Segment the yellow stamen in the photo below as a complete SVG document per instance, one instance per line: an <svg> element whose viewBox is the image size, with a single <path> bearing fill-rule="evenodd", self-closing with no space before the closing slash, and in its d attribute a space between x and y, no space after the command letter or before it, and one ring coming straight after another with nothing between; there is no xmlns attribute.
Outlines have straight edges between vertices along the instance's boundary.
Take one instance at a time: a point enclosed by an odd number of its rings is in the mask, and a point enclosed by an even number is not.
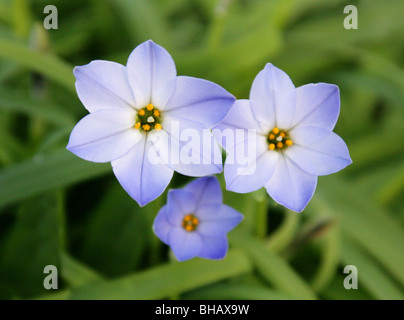
<svg viewBox="0 0 404 320"><path fill-rule="evenodd" d="M149 131L151 127L149 126L151 125L146 124L141 127L146 131Z"/></svg>
<svg viewBox="0 0 404 320"><path fill-rule="evenodd" d="M161 130L162 128L161 124L156 124L154 127L155 130Z"/></svg>
<svg viewBox="0 0 404 320"><path fill-rule="evenodd" d="M269 148L270 150L274 150L275 148L275 144L271 143L270 145L269 143Z"/></svg>
<svg viewBox="0 0 404 320"><path fill-rule="evenodd" d="M194 226L190 225L186 225L185 228L186 231L190 231L189 232L194 230Z"/></svg>
<svg viewBox="0 0 404 320"><path fill-rule="evenodd" d="M146 110L142 109L137 113L141 116L145 115L145 111Z"/></svg>
<svg viewBox="0 0 404 320"><path fill-rule="evenodd" d="M283 132L281 132L280 135L282 138L285 138L286 134Z"/></svg>
<svg viewBox="0 0 404 320"><path fill-rule="evenodd" d="M190 215L186 215L184 218L185 222L186 220L187 222L192 220L192 216Z"/></svg>
<svg viewBox="0 0 404 320"><path fill-rule="evenodd" d="M199 223L199 221L195 216L192 220L192 224L194 225L198 225Z"/></svg>
<svg viewBox="0 0 404 320"><path fill-rule="evenodd" d="M161 114L160 113L158 110L154 110L153 114L156 118L157 117Z"/></svg>
<svg viewBox="0 0 404 320"><path fill-rule="evenodd" d="M154 106L152 104L148 104L146 107L147 110L149 111L153 110Z"/></svg>
<svg viewBox="0 0 404 320"><path fill-rule="evenodd" d="M292 146L293 144L292 140L286 140L286 142L285 142L287 146Z"/></svg>
<svg viewBox="0 0 404 320"><path fill-rule="evenodd" d="M269 138L270 140L274 140L275 138L275 136L272 132L270 135L269 133Z"/></svg>
<svg viewBox="0 0 404 320"><path fill-rule="evenodd" d="M274 134L278 134L280 130L279 129L275 127L272 131Z"/></svg>
<svg viewBox="0 0 404 320"><path fill-rule="evenodd" d="M139 129L141 125L140 121L139 123L138 121L135 125L135 129Z"/></svg>
<svg viewBox="0 0 404 320"><path fill-rule="evenodd" d="M278 142L277 144L277 148L279 149L283 148L283 143L282 142Z"/></svg>

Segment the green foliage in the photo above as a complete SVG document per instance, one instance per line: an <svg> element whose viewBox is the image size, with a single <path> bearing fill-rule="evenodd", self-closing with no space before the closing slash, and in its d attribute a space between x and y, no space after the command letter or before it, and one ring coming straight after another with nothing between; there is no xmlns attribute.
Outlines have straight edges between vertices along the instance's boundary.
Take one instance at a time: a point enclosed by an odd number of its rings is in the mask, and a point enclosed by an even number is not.
<svg viewBox="0 0 404 320"><path fill-rule="evenodd" d="M345 1L311 0L130 0L52 1L59 11L59 30L45 30L42 25L45 0L0 1L0 299L87 299L404 299L404 118L403 106L404 92L404 26L401 22L402 4L400 0L356 1L359 14L359 30L346 30L343 26ZM268 61L288 72L296 86L311 82L328 82L337 84L341 90L342 108L336 131L347 142L354 163L345 170L332 176L320 177L317 190L309 206L300 214L288 211L273 202L261 191L244 195L224 191L224 202L245 214L244 222L230 234L230 251L223 261L196 259L182 263L175 262L167 247L154 236L151 227L154 217L165 201L166 194L142 209L124 191L113 177L110 165L90 163L76 157L65 149L71 129L86 112L78 99L74 86L73 67L99 58L125 63L133 47L150 38L167 48L176 62L178 73L204 78L217 82L239 98L248 98L251 82ZM48 292L43 287L45 265L56 265L59 271L59 291ZM346 290L343 286L345 265L356 265L359 273L359 290ZM189 180L176 174L170 187L179 187Z"/></svg>

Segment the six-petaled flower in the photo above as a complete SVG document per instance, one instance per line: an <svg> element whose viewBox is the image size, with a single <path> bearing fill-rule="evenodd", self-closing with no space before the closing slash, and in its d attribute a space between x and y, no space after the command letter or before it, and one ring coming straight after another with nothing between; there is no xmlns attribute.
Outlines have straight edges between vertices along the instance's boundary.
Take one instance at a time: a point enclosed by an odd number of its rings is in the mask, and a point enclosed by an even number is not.
<svg viewBox="0 0 404 320"><path fill-rule="evenodd" d="M240 223L243 217L239 212L228 206L223 204L221 188L218 180L214 177L205 177L194 180L182 189L170 190L168 194L167 203L159 212L154 222L153 228L156 235L165 243L170 246L174 254L178 260L182 261L197 257L212 259L221 259L225 257L228 249L227 233Z"/></svg>
<svg viewBox="0 0 404 320"><path fill-rule="evenodd" d="M224 172L227 190L242 193L251 192L265 186L268 193L274 200L288 208L298 212L302 211L313 196L317 183L317 176L327 175L339 171L352 163L346 144L333 130L339 115L340 107L339 90L337 86L325 83L309 84L296 88L286 73L268 63L265 68L257 75L252 85L250 96L250 100L237 100L225 119L220 123L214 131L228 153L232 155L231 159L239 152L248 148L248 144L254 144L256 152L251 154L247 164L235 161L231 162L226 161ZM222 133L226 131L246 130L245 138L240 141L226 141Z"/></svg>
<svg viewBox="0 0 404 320"><path fill-rule="evenodd" d="M221 172L223 163L214 161L212 154L220 154L220 150L209 129L222 120L236 99L221 87L207 80L183 76L177 76L175 64L168 52L150 40L136 47L129 57L126 67L117 63L106 61L94 61L87 65L75 68L76 87L79 98L90 113L80 121L72 131L67 149L83 159L95 162L112 162L113 171L123 188L142 206L157 198L167 187L175 171L185 175L196 176L204 176ZM210 143L198 140L184 141L182 135L190 130L201 137L209 133ZM182 161L179 152L190 145L193 153L192 161Z"/></svg>

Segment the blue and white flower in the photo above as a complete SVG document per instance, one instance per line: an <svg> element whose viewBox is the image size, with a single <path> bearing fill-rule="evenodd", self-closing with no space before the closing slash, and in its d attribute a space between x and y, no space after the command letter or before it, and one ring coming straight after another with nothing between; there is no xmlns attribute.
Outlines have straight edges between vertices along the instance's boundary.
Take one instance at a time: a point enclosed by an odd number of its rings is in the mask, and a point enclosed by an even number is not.
<svg viewBox="0 0 404 320"><path fill-rule="evenodd" d="M228 206L223 204L222 194L219 182L215 177L205 177L194 180L182 189L169 190L167 203L159 212L154 222L153 228L156 235L165 243L170 246L174 254L179 261L184 261L195 257L199 257L209 259L220 259L224 258L228 250L227 233L230 231L242 221L243 217L239 212Z"/></svg>
<svg viewBox="0 0 404 320"><path fill-rule="evenodd" d="M110 61L93 61L87 65L74 68L76 87L79 98L90 114L86 116L76 125L71 134L67 149L85 160L96 162L112 162L113 171L123 188L142 206L157 198L165 189L171 180L174 171L191 176L203 176L222 172L221 159L214 161L212 154L220 156L220 148L214 141L209 129L222 120L236 99L221 87L211 82L193 77L177 76L174 61L165 49L150 40L136 47L129 57L126 67ZM183 160L189 154L182 149L192 150L192 158ZM188 139L190 132L200 139ZM201 142L201 137L207 137L211 140Z"/></svg>
<svg viewBox="0 0 404 320"><path fill-rule="evenodd" d="M228 153L224 171L227 189L239 193L251 192L265 186L268 193L274 200L292 210L299 212L303 210L314 194L318 176L326 175L337 172L352 163L346 143L333 131L340 112L339 88L335 85L323 83L309 84L296 88L287 74L271 64L267 64L265 68L257 75L252 85L249 100L237 100L227 116L213 131ZM237 130L245 130L245 139L224 141L223 132L232 132L235 137ZM249 152L249 159L242 164L236 156L253 144L255 152Z"/></svg>

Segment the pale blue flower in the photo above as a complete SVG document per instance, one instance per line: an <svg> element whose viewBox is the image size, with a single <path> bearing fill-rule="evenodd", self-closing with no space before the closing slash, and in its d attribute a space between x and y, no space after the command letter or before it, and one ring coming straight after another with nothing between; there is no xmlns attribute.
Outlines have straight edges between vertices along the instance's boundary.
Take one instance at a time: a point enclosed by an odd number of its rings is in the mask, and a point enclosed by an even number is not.
<svg viewBox="0 0 404 320"><path fill-rule="evenodd" d="M184 261L195 257L199 257L209 259L221 259L225 257L228 249L227 233L240 223L243 217L239 212L228 206L223 204L222 193L218 180L214 177L205 177L194 180L182 189L169 190L167 204L160 210L154 222L153 229L156 235L165 243L170 246L174 254L179 261Z"/></svg>
<svg viewBox="0 0 404 320"><path fill-rule="evenodd" d="M269 194L274 200L288 208L298 212L302 211L313 196L317 183L317 177L337 172L352 163L346 144L333 130L339 116L340 106L339 88L335 85L323 83L309 84L296 88L286 73L268 63L253 81L249 100L238 100L223 121L214 130L218 139L222 140L224 131L233 132L234 137L237 130L245 130L245 139L222 141L223 146L229 154L226 161L224 171L227 189L239 193L252 192L264 186ZM244 164L236 160L249 145L254 147L254 152L250 152Z"/></svg>
<svg viewBox="0 0 404 320"><path fill-rule="evenodd" d="M97 60L74 69L78 96L90 114L83 118L72 131L67 149L83 159L95 162L112 162L113 171L123 188L142 206L157 198L165 189L173 176L173 171L192 176L203 176L222 172L222 161L213 161L212 153L220 155L220 149L208 129L222 120L236 99L220 86L208 81L191 77L177 76L174 61L165 49L149 40L136 47L129 57L126 67L114 62ZM200 139L186 140L191 133L210 141L201 143ZM179 154L192 148L192 161L183 161L187 153Z"/></svg>

